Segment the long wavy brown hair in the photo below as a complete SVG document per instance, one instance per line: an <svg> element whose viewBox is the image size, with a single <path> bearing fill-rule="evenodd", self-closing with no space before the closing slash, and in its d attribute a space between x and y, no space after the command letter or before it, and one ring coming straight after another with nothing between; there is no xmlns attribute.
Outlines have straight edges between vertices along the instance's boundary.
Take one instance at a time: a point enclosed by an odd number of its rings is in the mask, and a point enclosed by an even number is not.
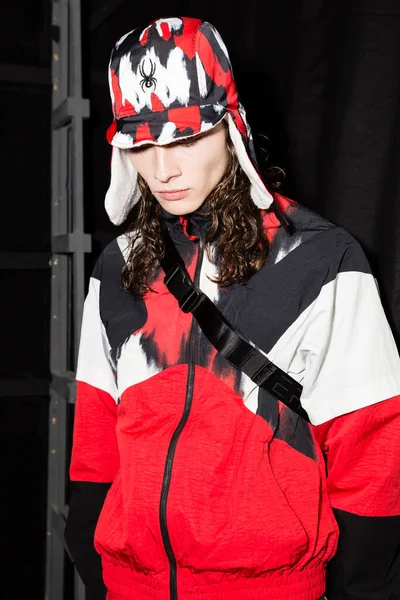
<svg viewBox="0 0 400 600"><path fill-rule="evenodd" d="M261 212L255 205L250 195L250 181L240 166L232 144L229 139L228 144L228 163L224 176L205 201L197 213L211 216L211 225L206 236L205 241L208 257L217 267L218 275L213 281L224 287L237 283L244 283L266 263L269 247L261 222ZM134 298L140 298L152 289L151 283L164 251L161 229L162 210L143 178L139 175L138 182L141 192L141 198L130 215L126 232L130 241L129 254L122 272L122 285ZM276 177L276 170L272 168L264 172L269 188L277 188L279 183Z"/></svg>

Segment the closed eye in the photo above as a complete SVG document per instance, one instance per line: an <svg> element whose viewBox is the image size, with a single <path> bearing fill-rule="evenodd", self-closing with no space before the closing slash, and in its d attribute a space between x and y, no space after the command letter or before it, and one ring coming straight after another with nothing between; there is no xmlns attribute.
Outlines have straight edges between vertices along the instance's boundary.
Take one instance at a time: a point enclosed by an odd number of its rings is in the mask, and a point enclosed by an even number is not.
<svg viewBox="0 0 400 600"><path fill-rule="evenodd" d="M143 152L152 147L152 144L144 144L146 145L142 145L131 148L128 149L128 152L133 154Z"/></svg>
<svg viewBox="0 0 400 600"><path fill-rule="evenodd" d="M192 137L176 141L174 144L186 147L189 147L193 145L200 139L201 139L202 135L201 134Z"/></svg>
<svg viewBox="0 0 400 600"><path fill-rule="evenodd" d="M190 147L194 145L197 140L195 139L192 139L188 140L184 140L180 142L177 142L177 145L185 147Z"/></svg>

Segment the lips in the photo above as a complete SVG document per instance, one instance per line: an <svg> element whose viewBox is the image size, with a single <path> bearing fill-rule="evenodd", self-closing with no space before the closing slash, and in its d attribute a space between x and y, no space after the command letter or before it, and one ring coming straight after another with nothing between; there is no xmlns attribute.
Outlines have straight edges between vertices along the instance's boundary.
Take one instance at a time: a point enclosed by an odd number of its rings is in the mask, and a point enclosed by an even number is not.
<svg viewBox="0 0 400 600"><path fill-rule="evenodd" d="M183 190L166 191L160 192L158 193L160 197L164 200L171 201L176 200L180 200L184 198L188 195L189 191L189 189L185 189Z"/></svg>

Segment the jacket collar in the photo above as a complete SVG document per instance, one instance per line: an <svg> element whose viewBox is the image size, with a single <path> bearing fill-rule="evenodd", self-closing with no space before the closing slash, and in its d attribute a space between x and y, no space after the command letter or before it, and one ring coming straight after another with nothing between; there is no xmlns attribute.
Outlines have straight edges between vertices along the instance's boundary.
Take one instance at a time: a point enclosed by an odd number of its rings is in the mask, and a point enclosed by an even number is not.
<svg viewBox="0 0 400 600"><path fill-rule="evenodd" d="M211 226L212 222L212 216L202 214L196 211L187 215L180 216L174 215L161 208L163 218L167 225L174 240L179 241L197 241L201 237L205 237Z"/></svg>

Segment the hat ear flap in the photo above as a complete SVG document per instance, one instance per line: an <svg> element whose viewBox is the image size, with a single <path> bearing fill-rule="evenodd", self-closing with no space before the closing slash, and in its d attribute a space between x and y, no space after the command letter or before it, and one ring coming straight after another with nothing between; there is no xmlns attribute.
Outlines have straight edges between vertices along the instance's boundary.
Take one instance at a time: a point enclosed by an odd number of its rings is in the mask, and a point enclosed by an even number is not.
<svg viewBox="0 0 400 600"><path fill-rule="evenodd" d="M111 176L110 185L105 198L105 209L112 223L118 225L124 221L132 208L138 201L140 197L140 192L137 181L137 172L129 159L128 152L117 147L113 146L111 160Z"/></svg>
<svg viewBox="0 0 400 600"><path fill-rule="evenodd" d="M261 209L268 209L273 202L273 198L263 182L258 172L250 159L248 151L243 141L242 137L233 120L232 116L228 112L226 116L230 137L235 149L239 163L243 170L245 172L251 183L251 196L256 206Z"/></svg>

